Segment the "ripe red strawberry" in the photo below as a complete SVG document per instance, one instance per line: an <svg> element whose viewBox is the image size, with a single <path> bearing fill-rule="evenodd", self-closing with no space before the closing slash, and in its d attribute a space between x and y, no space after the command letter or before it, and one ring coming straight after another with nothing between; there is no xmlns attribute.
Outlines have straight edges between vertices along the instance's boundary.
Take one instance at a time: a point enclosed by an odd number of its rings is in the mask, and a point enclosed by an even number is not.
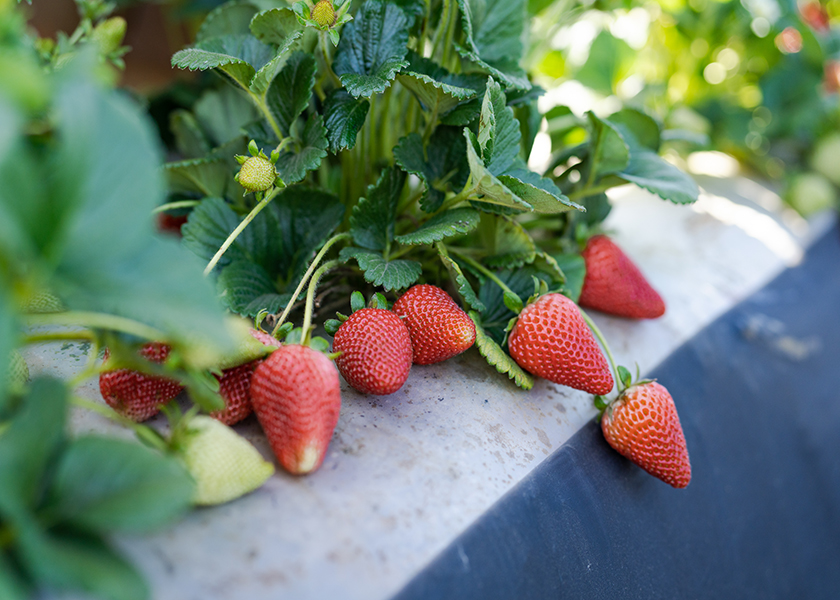
<svg viewBox="0 0 840 600"><path fill-rule="evenodd" d="M411 287L393 306L393 312L402 318L410 334L413 350L413 363L418 364L432 364L446 360L463 352L474 344L476 337L475 324L444 290L432 285L423 284Z"/></svg>
<svg viewBox="0 0 840 600"><path fill-rule="evenodd" d="M614 242L604 235L598 235L589 239L582 255L585 261L586 273L579 301L580 306L591 308L613 315L637 319L657 318L665 313L665 304L661 297L649 284L642 273Z"/></svg>
<svg viewBox="0 0 840 600"><path fill-rule="evenodd" d="M338 373L332 362L323 354L306 346L298 345L283 345L275 351L257 367L252 378L251 394L254 410L261 425L279 462L285 469L294 474L304 474L316 470L322 463L339 416L341 400Z"/></svg>
<svg viewBox="0 0 840 600"><path fill-rule="evenodd" d="M244 419L253 412L250 394L251 381L253 373L261 361L256 360L235 367L223 370L221 377L216 376L220 383L220 394L224 400L226 408L222 410L211 412L210 416L227 425L232 425Z"/></svg>
<svg viewBox="0 0 840 600"><path fill-rule="evenodd" d="M187 222L187 215L173 215L166 213L160 213L157 217L157 229L161 232L181 236L181 227Z"/></svg>
<svg viewBox="0 0 840 600"><path fill-rule="evenodd" d="M152 376L129 369L119 369L102 373L99 379L101 393L107 404L124 416L137 422L145 421L159 412L160 406L174 399L183 389L179 382L164 377ZM171 349L168 345L157 343L148 343L141 348L140 355L151 362L164 363ZM105 360L109 355L106 349Z"/></svg>
<svg viewBox="0 0 840 600"><path fill-rule="evenodd" d="M543 296L523 309L510 333L508 342L510 354L519 365L533 374L557 383L594 394L608 394L613 386L613 379L607 362L591 331L587 326L574 302L561 294L551 293Z"/></svg>
<svg viewBox="0 0 840 600"><path fill-rule="evenodd" d="M685 488L691 480L691 467L681 424L672 398L665 387L655 382L632 385L605 410L601 422L602 430L607 441L614 449L649 473L676 488Z"/></svg>
<svg viewBox="0 0 840 600"><path fill-rule="evenodd" d="M402 387L409 375L413 354L411 339L408 329L399 317L391 311L377 308L364 308L353 313L340 327L334 336L333 351L342 353L335 361L337 368L347 382L354 388L362 393L385 395L393 393Z"/></svg>

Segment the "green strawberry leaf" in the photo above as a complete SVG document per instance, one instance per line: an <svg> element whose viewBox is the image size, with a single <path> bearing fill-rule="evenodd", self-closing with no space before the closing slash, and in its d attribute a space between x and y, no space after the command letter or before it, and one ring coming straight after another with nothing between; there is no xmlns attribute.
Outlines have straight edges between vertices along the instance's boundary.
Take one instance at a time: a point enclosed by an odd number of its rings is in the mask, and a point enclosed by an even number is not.
<svg viewBox="0 0 840 600"><path fill-rule="evenodd" d="M65 440L65 429L67 414L67 389L58 379L40 378L32 380L27 395L9 423L8 427L0 437L0 515L19 515L36 506L42 492L42 480L49 465Z"/></svg>
<svg viewBox="0 0 840 600"><path fill-rule="evenodd" d="M469 315L476 327L476 340L475 344L480 353L491 366L495 367L499 373L506 374L519 387L525 390L530 390L534 384L533 377L521 368L501 347L494 339L487 334L483 328L481 318L477 312L470 310Z"/></svg>
<svg viewBox="0 0 840 600"><path fill-rule="evenodd" d="M238 226L241 219L223 199L216 197L206 198L190 212L187 221L182 228L182 244L205 261L210 261L232 231ZM219 261L219 266L223 267L234 260L251 258L249 251L254 245L253 238L257 233L260 222L254 227L247 227L231 245Z"/></svg>
<svg viewBox="0 0 840 600"><path fill-rule="evenodd" d="M613 36L608 29L604 29L593 39L586 61L575 74L575 78L584 85L606 96L612 95L615 91L615 84L627 75L626 64L636 55L626 42Z"/></svg>
<svg viewBox="0 0 840 600"><path fill-rule="evenodd" d="M464 134L466 141L467 159L473 183L476 187L476 192L482 196L482 202L525 211L533 210L533 206L515 194L484 166L484 162L478 153L478 141L470 129L464 128Z"/></svg>
<svg viewBox="0 0 840 600"><path fill-rule="evenodd" d="M316 64L314 56L301 52L291 54L279 74L273 79L266 96L266 102L271 113L284 134L288 135L292 125L307 107L315 84Z"/></svg>
<svg viewBox="0 0 840 600"><path fill-rule="evenodd" d="M536 212L553 214L573 210L584 211L583 206L572 201L560 191L552 181L526 169L514 169L498 177L499 181L516 196L531 205Z"/></svg>
<svg viewBox="0 0 840 600"><path fill-rule="evenodd" d="M257 71L270 62L275 56L274 50L271 46L264 44L249 34L243 35L228 35L206 39L197 43L195 47L182 50L172 56L172 66L193 71L200 70L219 69L245 90L249 90Z"/></svg>
<svg viewBox="0 0 840 600"><path fill-rule="evenodd" d="M387 260L377 251L368 249L352 247L345 247L340 253L341 260L355 259L363 272L365 280L378 287L382 287L386 291L396 290L408 288L418 279L422 272L421 264L412 260Z"/></svg>
<svg viewBox="0 0 840 600"><path fill-rule="evenodd" d="M398 6L378 0L367 0L362 6L353 20L344 27L336 55L332 66L347 91L355 97L369 97L388 88L398 72L408 64L406 57L410 23L404 12Z"/></svg>
<svg viewBox="0 0 840 600"><path fill-rule="evenodd" d="M397 242L408 245L429 244L443 240L449 237L467 234L478 226L480 215L478 211L472 208L463 207L445 211L426 222L413 232L395 238Z"/></svg>
<svg viewBox="0 0 840 600"><path fill-rule="evenodd" d="M381 251L385 250L394 238L394 232L397 206L405 184L406 176L404 172L395 168L389 168L384 170L376 184L368 187L366 197L361 198L353 210L350 220L350 229L354 242L363 248Z"/></svg>
<svg viewBox="0 0 840 600"><path fill-rule="evenodd" d="M180 154L188 159L196 159L204 157L210 150L210 145L195 116L190 112L182 109L178 109L170 113L169 126L174 138L175 145Z"/></svg>
<svg viewBox="0 0 840 600"><path fill-rule="evenodd" d="M508 217L491 215L487 213L482 213L480 231L482 242L482 249L486 254L483 260L487 265L493 268L507 268L520 267L526 263L531 263L536 256L536 245L531 237L522 225Z"/></svg>
<svg viewBox="0 0 840 600"><path fill-rule="evenodd" d="M277 54L282 54L291 48L293 43L303 35L303 29L300 25L294 12L289 8L272 8L255 14L249 24L250 31L256 38L265 44L269 44L277 47Z"/></svg>
<svg viewBox="0 0 840 600"><path fill-rule="evenodd" d="M163 202L163 190L157 137L136 107L123 97L103 92L90 84L66 84L58 93L58 140L51 163L49 180L52 190L36 203L49 202L51 208L42 211L40 228L51 240L50 259L55 268L52 286L70 310L96 311L123 316L159 328L191 346L201 342L220 349L232 343L224 328L220 326L223 314L211 282L203 277L203 265L189 253L180 249L177 242L156 234L150 212ZM28 176L38 177L36 170Z"/></svg>
<svg viewBox="0 0 840 600"><path fill-rule="evenodd" d="M599 118L593 112L587 112L588 127L590 135L589 166L590 178L592 182L603 176L617 173L626 169L629 163L629 147L615 126L608 122Z"/></svg>
<svg viewBox="0 0 840 600"><path fill-rule="evenodd" d="M458 291L463 301L474 309L480 311L485 310L485 306L479 299L469 282L466 278L459 264L451 258L441 246L438 246L439 255L451 278L455 282Z"/></svg>
<svg viewBox="0 0 840 600"><path fill-rule="evenodd" d="M524 49L522 41L526 22L526 0L458 0L463 30L466 35L466 47L457 47L460 54L504 82L506 86L522 89L528 89L530 85L525 72L518 64L523 55Z"/></svg>
<svg viewBox="0 0 840 600"><path fill-rule="evenodd" d="M72 590L111 600L146 600L149 596L149 590L143 577L127 562L97 537L59 529L54 529L48 532L42 530L30 520L26 524L18 523L17 553L25 569L39 586L45 589Z"/></svg>
<svg viewBox="0 0 840 600"><path fill-rule="evenodd" d="M661 143L661 126L653 117L642 111L630 108L625 108L611 115L606 119L612 124L618 126L619 131L627 131L631 132L637 142L643 147L655 152L658 151Z"/></svg>
<svg viewBox="0 0 840 600"><path fill-rule="evenodd" d="M355 145L357 134L364 124L371 103L364 99L356 99L343 89L338 89L332 91L327 97L324 106L325 125L327 129L327 137L331 152L335 153L344 149L352 149Z"/></svg>
<svg viewBox="0 0 840 600"><path fill-rule="evenodd" d="M480 115L477 139L482 152L483 161L487 169L494 175L501 175L511 168L520 151L521 130L512 110L506 103L505 95L499 84L492 79L488 77Z"/></svg>
<svg viewBox="0 0 840 600"><path fill-rule="evenodd" d="M629 165L616 175L626 181L639 186L655 194L661 198L677 204L688 204L696 201L699 196L699 189L693 178L676 167L662 159L656 152L649 150L637 142L633 134L625 130L624 135L630 151Z"/></svg>
<svg viewBox="0 0 840 600"><path fill-rule="evenodd" d="M220 146L235 139L243 137L243 128L258 117L258 113L252 101L240 90L227 85L219 89L206 91L195 103L193 111L202 130L208 134L209 140L213 146Z"/></svg>
<svg viewBox="0 0 840 600"><path fill-rule="evenodd" d="M288 185L301 181L305 177L307 172L318 168L323 158L327 156L327 150L328 144L322 116L315 113L308 119L300 136L295 135L294 140L281 154L275 166L281 179Z"/></svg>
<svg viewBox="0 0 840 600"><path fill-rule="evenodd" d="M224 268L220 273L217 283L221 298L225 306L233 312L248 317L255 317L262 309L270 313L278 313L287 303L291 297L291 293L278 293L276 283L271 278L265 268L252 262L244 261L236 261Z"/></svg>
<svg viewBox="0 0 840 600"><path fill-rule="evenodd" d="M213 38L228 35L241 35L249 33L251 21L258 10L254 5L246 2L228 2L219 6L207 14L196 35L196 41L200 42Z"/></svg>
<svg viewBox="0 0 840 600"><path fill-rule="evenodd" d="M169 163L165 164L163 168L167 178L169 192L173 194L196 194L207 197L218 196L224 196L228 185L228 181L232 176L224 167L224 160L220 158L199 158Z"/></svg>
<svg viewBox="0 0 840 600"><path fill-rule="evenodd" d="M22 580L16 568L11 565L5 554L0 554L0 597L9 600L27 600L32 597L31 590L27 589L27 585Z"/></svg>
<svg viewBox="0 0 840 600"><path fill-rule="evenodd" d="M85 530L103 533L112 531L131 532L143 532L172 523L186 512L192 505L193 483L188 473L178 461L135 443L95 436L87 436L72 440L58 462L50 490L46 509L52 517Z"/></svg>
<svg viewBox="0 0 840 600"><path fill-rule="evenodd" d="M409 64L398 76L401 84L415 95L426 110L440 116L444 115L464 101L472 99L478 95L478 90L484 87L485 81L483 77L471 75L456 75L451 73L431 60L423 57L410 50L407 57Z"/></svg>
<svg viewBox="0 0 840 600"><path fill-rule="evenodd" d="M469 174L469 166L465 158L465 142L460 130L453 127L438 126L429 141L428 148L424 151L422 138L419 134L413 133L401 139L393 151L395 162L405 171L419 177L424 183L425 190L420 202L421 208L427 212L434 212L443 204L447 190L460 190L465 184Z"/></svg>

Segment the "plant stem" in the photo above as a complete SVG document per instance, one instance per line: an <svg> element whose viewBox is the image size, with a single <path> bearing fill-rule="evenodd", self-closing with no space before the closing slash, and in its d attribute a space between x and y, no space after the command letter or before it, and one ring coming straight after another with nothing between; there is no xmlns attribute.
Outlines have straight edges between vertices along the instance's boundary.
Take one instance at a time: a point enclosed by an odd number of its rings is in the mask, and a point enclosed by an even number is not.
<svg viewBox="0 0 840 600"><path fill-rule="evenodd" d="M44 342L65 341L84 341L93 342L95 338L94 334L88 330L80 331L54 332L44 332L26 335L23 340L25 345Z"/></svg>
<svg viewBox="0 0 840 600"><path fill-rule="evenodd" d="M577 201L604 192L614 186L612 185L605 184L603 185L593 187L588 185L582 189L570 193L566 196L573 201Z"/></svg>
<svg viewBox="0 0 840 600"><path fill-rule="evenodd" d="M607 342L601 331L594 322L582 308L578 307L581 315L588 326L596 337L603 348L606 354L615 378L616 388L619 395L624 391L624 387L618 372L618 368Z"/></svg>
<svg viewBox="0 0 840 600"><path fill-rule="evenodd" d="M462 191L448 200L445 201L438 210L428 216L431 217L435 216L449 209L463 201L468 199L478 188L478 184L471 186L472 176L471 173Z"/></svg>
<svg viewBox="0 0 840 600"><path fill-rule="evenodd" d="M350 239L351 233L341 233L329 239L315 257L298 285L275 326L272 332L273 337L277 335L281 326L283 325L294 303L317 266L331 247L336 243L340 241Z"/></svg>
<svg viewBox="0 0 840 600"><path fill-rule="evenodd" d="M279 192L281 188L274 187L251 211L228 237L210 261L204 271L205 276L210 273L230 246L247 226L268 204Z"/></svg>
<svg viewBox="0 0 840 600"><path fill-rule="evenodd" d="M436 102L432 112L429 117L424 131L422 140L424 151L424 156L426 153L426 147L428 144L431 136L435 129L438 118L440 102Z"/></svg>
<svg viewBox="0 0 840 600"><path fill-rule="evenodd" d="M138 437L162 452L167 452L168 448L164 440L159 436L157 432L149 427L133 421L121 415L108 406L97 403L75 395L71 397L71 403L76 406L92 411L116 423L133 430Z"/></svg>
<svg viewBox="0 0 840 600"><path fill-rule="evenodd" d="M319 44L321 48L322 56L324 61L325 69L336 88L340 88L343 87L340 80L331 67L331 59L330 59L327 45L328 41L328 33L321 31L319 34Z"/></svg>
<svg viewBox="0 0 840 600"><path fill-rule="evenodd" d="M25 324L30 327L45 326L77 326L95 329L105 329L122 332L146 339L160 341L165 340L167 336L162 331L132 319L104 313L80 311L65 311L67 312L32 315L27 315L23 317Z"/></svg>
<svg viewBox="0 0 840 600"><path fill-rule="evenodd" d="M267 106L265 100L261 97L248 90L246 90L259 110L266 119L276 136L279 142L282 142L285 138L276 121Z"/></svg>
<svg viewBox="0 0 840 600"><path fill-rule="evenodd" d="M184 201L179 201L167 203L159 206L152 211L152 214L163 212L180 208L185 208L197 206L201 202L196 200L182 200Z"/></svg>
<svg viewBox="0 0 840 600"><path fill-rule="evenodd" d="M500 280L498 276L486 267L477 261L456 248L450 248L449 250L460 257L465 262L486 276L497 285L505 292L518 296L519 295L514 292L504 282ZM439 242L437 242L438 247L444 246Z"/></svg>
<svg viewBox="0 0 840 600"><path fill-rule="evenodd" d="M303 331L302 336L302 340L308 340L312 317L314 302L314 295L320 278L330 269L341 264L340 260L336 259L324 263L313 275L310 281L307 293L303 325L302 328Z"/></svg>

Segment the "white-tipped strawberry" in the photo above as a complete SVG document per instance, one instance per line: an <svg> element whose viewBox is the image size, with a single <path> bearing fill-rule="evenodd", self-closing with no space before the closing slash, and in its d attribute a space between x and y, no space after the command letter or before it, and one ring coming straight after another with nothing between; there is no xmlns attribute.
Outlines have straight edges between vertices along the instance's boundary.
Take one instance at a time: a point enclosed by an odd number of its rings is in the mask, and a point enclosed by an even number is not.
<svg viewBox="0 0 840 600"><path fill-rule="evenodd" d="M194 502L199 505L212 505L224 503L249 493L261 487L275 471L273 464L265 460L255 447L229 427L210 417L201 415L191 418L185 434L179 445L182 459L196 483Z"/></svg>

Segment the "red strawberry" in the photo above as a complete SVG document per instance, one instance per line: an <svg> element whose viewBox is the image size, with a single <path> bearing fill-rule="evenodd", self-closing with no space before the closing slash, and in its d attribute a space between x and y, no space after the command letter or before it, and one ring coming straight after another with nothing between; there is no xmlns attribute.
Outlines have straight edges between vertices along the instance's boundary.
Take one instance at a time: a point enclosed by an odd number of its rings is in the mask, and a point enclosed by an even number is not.
<svg viewBox="0 0 840 600"><path fill-rule="evenodd" d="M266 434L277 459L284 468L294 474L304 474L316 470L321 464L339 417L341 400L338 373L332 362L323 354L306 346L298 345L283 345L275 351L257 367L252 378L251 395L255 413Z"/></svg>
<svg viewBox="0 0 840 600"><path fill-rule="evenodd" d="M187 222L187 215L182 215L178 216L165 213L160 213L157 217L157 229L161 232L181 236L181 227Z"/></svg>
<svg viewBox="0 0 840 600"><path fill-rule="evenodd" d="M399 317L391 311L374 308L364 308L353 313L340 327L334 336L333 351L342 353L335 361L338 370L351 386L362 393L385 395L393 393L400 389L407 379L412 362L413 353L411 339L408 329Z"/></svg>
<svg viewBox="0 0 840 600"><path fill-rule="evenodd" d="M666 388L655 382L632 385L604 411L601 424L605 438L614 449L649 473L676 488L685 488L691 480L691 468L684 435L673 400Z"/></svg>
<svg viewBox="0 0 840 600"><path fill-rule="evenodd" d="M591 237L582 253L586 267L586 273L579 301L580 306L592 308L613 315L636 319L657 318L665 313L665 304L661 297L649 284L642 273L614 242L604 235Z"/></svg>
<svg viewBox="0 0 840 600"><path fill-rule="evenodd" d="M220 394L225 402L226 409L212 412L209 415L227 425L232 425L244 419L253 412L250 394L251 381L253 373L261 361L255 360L223 371L221 377L216 376L220 383Z"/></svg>
<svg viewBox="0 0 840 600"><path fill-rule="evenodd" d="M510 354L519 365L533 374L557 383L594 394L608 394L613 386L613 379L606 359L574 302L561 294L551 293L541 297L522 311L510 333L508 342Z"/></svg>
<svg viewBox="0 0 840 600"><path fill-rule="evenodd" d="M423 284L411 287L393 306L393 312L403 319L409 331L413 348L413 363L418 364L432 364L446 360L463 352L474 344L476 337L475 325L469 317L452 299L445 291L435 286Z"/></svg>
<svg viewBox="0 0 840 600"><path fill-rule="evenodd" d="M178 382L167 378L149 375L129 369L119 369L102 373L99 379L101 393L107 404L123 416L138 422L145 421L159 412L160 406L174 399L183 389ZM141 348L140 355L153 363L164 363L171 349L168 345L157 343L148 343ZM109 355L106 349L105 357L106 361Z"/></svg>

